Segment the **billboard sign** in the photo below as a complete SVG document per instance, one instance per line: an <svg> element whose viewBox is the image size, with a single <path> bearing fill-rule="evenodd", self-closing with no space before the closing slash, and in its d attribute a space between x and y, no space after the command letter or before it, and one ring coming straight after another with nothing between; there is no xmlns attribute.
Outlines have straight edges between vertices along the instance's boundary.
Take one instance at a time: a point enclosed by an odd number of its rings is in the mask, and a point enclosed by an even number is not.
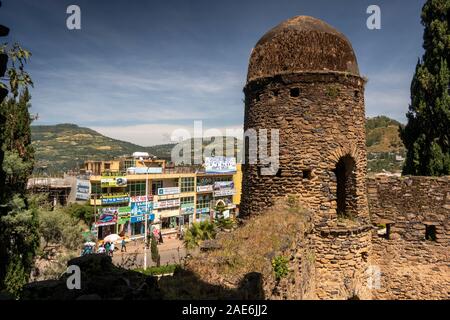
<svg viewBox="0 0 450 320"><path fill-rule="evenodd" d="M127 180L125 177L121 176L105 176L101 177L101 186L102 188L111 187L126 187L127 185Z"/></svg>
<svg viewBox="0 0 450 320"><path fill-rule="evenodd" d="M104 226L109 225L116 224L118 215L118 208L101 208L100 213L96 222L96 226Z"/></svg>
<svg viewBox="0 0 450 320"><path fill-rule="evenodd" d="M165 188L158 188L158 195L168 195L179 194L180 192L180 188L178 187L169 187Z"/></svg>
<svg viewBox="0 0 450 320"><path fill-rule="evenodd" d="M232 157L226 157L220 156L218 157L205 157L205 169L206 173L235 173L236 171L236 158Z"/></svg>
<svg viewBox="0 0 450 320"><path fill-rule="evenodd" d="M76 200L88 200L89 198L89 194L90 184L89 180L85 180L77 179L76 186Z"/></svg>

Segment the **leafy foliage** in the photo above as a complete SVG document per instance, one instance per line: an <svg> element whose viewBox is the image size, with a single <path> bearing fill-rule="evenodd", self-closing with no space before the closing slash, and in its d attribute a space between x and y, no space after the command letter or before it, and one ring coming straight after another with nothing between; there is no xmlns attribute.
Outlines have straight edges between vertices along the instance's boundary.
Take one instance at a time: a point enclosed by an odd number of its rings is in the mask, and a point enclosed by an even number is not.
<svg viewBox="0 0 450 320"><path fill-rule="evenodd" d="M279 280L284 277L288 275L289 271L289 269L288 264L289 260L287 257L281 256L277 256L272 259L272 265L275 276L276 279Z"/></svg>
<svg viewBox="0 0 450 320"><path fill-rule="evenodd" d="M38 216L39 218L39 233L44 242L44 248L49 244L60 244L69 249L79 249L83 241L82 233L83 229L71 215L61 209L58 209L54 211L40 211Z"/></svg>
<svg viewBox="0 0 450 320"><path fill-rule="evenodd" d="M157 263L157 266L159 266L160 262L160 257L158 247L157 248L158 241L153 233L152 232L151 239L151 257L153 262Z"/></svg>
<svg viewBox="0 0 450 320"><path fill-rule="evenodd" d="M214 239L216 235L215 225L208 221L204 221L199 223L193 223L191 227L187 230L184 237L184 241L185 247L189 249L193 249L199 246L202 241Z"/></svg>
<svg viewBox="0 0 450 320"><path fill-rule="evenodd" d="M423 7L422 14L422 23L425 28L423 45L425 52L422 59L418 61L411 85L411 102L407 116L408 122L405 128L400 130L402 139L407 149L407 155L405 165L403 169L404 174L433 176L450 175L450 51L450 2L446 0L428 0Z"/></svg>

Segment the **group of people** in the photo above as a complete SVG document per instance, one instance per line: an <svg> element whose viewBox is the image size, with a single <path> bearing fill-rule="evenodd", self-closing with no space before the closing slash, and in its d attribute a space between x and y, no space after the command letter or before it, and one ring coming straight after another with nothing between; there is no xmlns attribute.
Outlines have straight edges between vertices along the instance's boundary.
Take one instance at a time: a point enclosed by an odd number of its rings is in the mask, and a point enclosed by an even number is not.
<svg viewBox="0 0 450 320"><path fill-rule="evenodd" d="M97 253L103 254L107 254L109 256L113 257L115 246L114 242L106 242L102 244L98 247Z"/></svg>

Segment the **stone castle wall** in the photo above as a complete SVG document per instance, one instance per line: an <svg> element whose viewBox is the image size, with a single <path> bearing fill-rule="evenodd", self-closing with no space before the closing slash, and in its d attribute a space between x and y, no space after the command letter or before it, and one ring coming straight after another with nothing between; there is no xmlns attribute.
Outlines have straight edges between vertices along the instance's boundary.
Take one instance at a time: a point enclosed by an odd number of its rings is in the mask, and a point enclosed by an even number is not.
<svg viewBox="0 0 450 320"><path fill-rule="evenodd" d="M372 253L370 257L372 265L381 271L380 288L373 291L373 299L448 299L450 295L450 226L449 222L450 214L450 178L412 177L379 177L367 179L367 184L369 207L372 223L380 228L387 226L388 234L380 236L375 229L372 235ZM425 239L427 226L434 226L436 237L435 241Z"/></svg>

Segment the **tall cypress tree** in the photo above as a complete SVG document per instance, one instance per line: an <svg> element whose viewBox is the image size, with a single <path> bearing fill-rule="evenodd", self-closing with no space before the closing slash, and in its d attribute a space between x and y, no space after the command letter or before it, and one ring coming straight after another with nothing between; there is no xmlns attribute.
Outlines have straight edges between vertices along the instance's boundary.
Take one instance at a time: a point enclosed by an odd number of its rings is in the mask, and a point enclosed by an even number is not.
<svg viewBox="0 0 450 320"><path fill-rule="evenodd" d="M450 0L428 0L423 7L421 16L424 27L423 45L425 52L422 59L418 61L411 85L411 102L407 116L408 122L404 129L400 129L401 137L407 149L407 155L402 174L433 176L450 175L450 42Z"/></svg>
<svg viewBox="0 0 450 320"><path fill-rule="evenodd" d="M28 281L33 264L34 257L39 243L39 238L37 230L38 225L36 210L28 205L26 193L26 186L28 178L33 168L34 153L31 144L31 134L30 127L31 121L29 110L31 97L27 88L33 82L23 67L30 56L29 52L21 48L17 43L12 46L4 46L0 48L0 52L9 54L11 63L7 68L8 84L1 82L2 87L7 87L10 94L0 105L0 115L3 120L0 124L0 147L4 153L2 168L1 183L4 187L0 196L0 291L4 290L18 296L23 285Z"/></svg>

